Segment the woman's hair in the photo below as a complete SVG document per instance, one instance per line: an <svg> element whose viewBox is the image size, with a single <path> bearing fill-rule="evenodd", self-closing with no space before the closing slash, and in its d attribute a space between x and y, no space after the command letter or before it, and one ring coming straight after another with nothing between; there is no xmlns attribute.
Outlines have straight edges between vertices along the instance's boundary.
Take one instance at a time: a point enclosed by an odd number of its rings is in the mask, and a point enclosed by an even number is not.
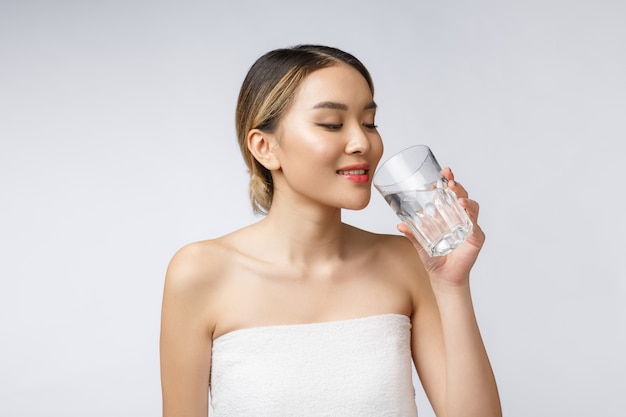
<svg viewBox="0 0 626 417"><path fill-rule="evenodd" d="M307 75L317 70L343 63L351 66L363 75L373 95L374 89L371 77L365 66L353 55L332 47L316 45L299 45L291 48L273 50L260 57L251 67L241 87L236 108L236 128L239 145L250 175L250 197L254 212L264 214L269 211L273 198L274 188L271 172L258 162L248 148L247 137L250 130L257 129L269 133L274 132L293 99L296 89Z"/></svg>

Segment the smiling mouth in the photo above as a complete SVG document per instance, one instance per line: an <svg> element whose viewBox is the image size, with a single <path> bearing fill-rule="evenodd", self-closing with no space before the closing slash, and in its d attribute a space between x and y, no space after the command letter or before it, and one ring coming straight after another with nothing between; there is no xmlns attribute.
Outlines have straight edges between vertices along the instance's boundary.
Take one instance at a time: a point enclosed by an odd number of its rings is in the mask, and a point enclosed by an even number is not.
<svg viewBox="0 0 626 417"><path fill-rule="evenodd" d="M361 169L359 170L347 170L345 171L339 170L336 172L340 175L363 175L367 174L369 170Z"/></svg>

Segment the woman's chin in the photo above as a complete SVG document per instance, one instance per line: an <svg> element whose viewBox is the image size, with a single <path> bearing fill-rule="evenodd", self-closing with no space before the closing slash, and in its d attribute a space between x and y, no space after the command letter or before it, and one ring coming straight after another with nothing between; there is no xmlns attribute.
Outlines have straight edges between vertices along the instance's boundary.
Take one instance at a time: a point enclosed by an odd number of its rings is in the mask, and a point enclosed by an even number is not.
<svg viewBox="0 0 626 417"><path fill-rule="evenodd" d="M356 210L361 210L367 207L370 201L370 197L369 196L366 198L352 201L345 205L344 208L348 210L353 210L358 211Z"/></svg>

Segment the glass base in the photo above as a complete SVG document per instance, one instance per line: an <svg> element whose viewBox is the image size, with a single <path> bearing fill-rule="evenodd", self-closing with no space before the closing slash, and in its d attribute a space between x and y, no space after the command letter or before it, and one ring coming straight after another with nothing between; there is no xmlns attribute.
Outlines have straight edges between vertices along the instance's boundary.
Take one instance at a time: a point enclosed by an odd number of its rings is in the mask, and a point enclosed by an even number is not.
<svg viewBox="0 0 626 417"><path fill-rule="evenodd" d="M470 222L469 225L461 225L459 226L449 233L442 236L428 248L426 248L431 257L440 256L444 256L464 243L466 240L472 233L472 225Z"/></svg>

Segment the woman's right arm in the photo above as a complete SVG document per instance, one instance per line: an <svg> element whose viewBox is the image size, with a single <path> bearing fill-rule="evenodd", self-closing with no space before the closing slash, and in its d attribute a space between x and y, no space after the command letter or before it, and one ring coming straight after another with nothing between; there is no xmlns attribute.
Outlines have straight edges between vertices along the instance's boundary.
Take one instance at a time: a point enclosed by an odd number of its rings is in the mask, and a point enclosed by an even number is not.
<svg viewBox="0 0 626 417"><path fill-rule="evenodd" d="M193 244L182 249L174 255L169 265L165 280L161 320L160 349L161 377L163 408L163 417L206 417L208 413L208 396L211 362L212 332L213 328L210 297L211 292L212 271L202 244Z"/></svg>

